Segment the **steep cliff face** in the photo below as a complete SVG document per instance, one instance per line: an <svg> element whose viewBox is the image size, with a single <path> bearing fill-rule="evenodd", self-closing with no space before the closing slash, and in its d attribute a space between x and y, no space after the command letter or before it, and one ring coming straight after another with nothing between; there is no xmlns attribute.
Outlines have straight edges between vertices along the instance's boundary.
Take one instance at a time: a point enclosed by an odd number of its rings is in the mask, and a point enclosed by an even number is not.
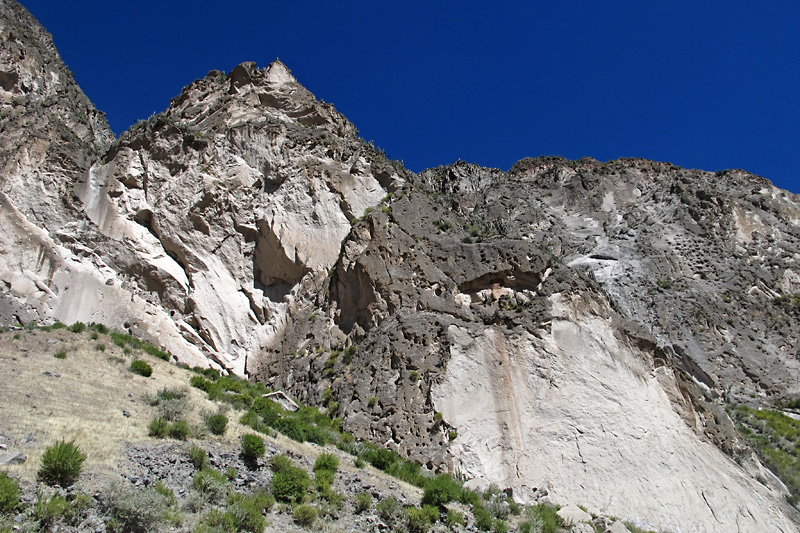
<svg viewBox="0 0 800 533"><path fill-rule="evenodd" d="M403 181L394 168L370 146L357 137L355 128L330 105L317 102L279 61L262 70L247 62L227 74L215 71L186 88L163 113L135 126L105 151L112 137L101 118L77 87L41 28L13 33L15 16L29 26L35 23L20 7L9 3L3 53L16 84L8 86L8 127L14 131L4 144L5 227L13 238L6 246L5 321L83 320L105 322L157 340L184 361L194 364L214 363L244 376L247 360L281 331L304 278L329 269L338 257L341 243L350 230L350 222Z"/></svg>
<svg viewBox="0 0 800 533"><path fill-rule="evenodd" d="M477 487L493 482L513 489L517 499L532 501L546 494L556 503L575 502L649 526L678 531L796 531L796 513L782 500L783 486L761 466L738 436L722 406L727 402L769 403L800 394L796 297L800 290L800 204L795 196L745 172L705 173L642 160L599 161L544 158L523 160L507 172L460 163L413 175L358 138L355 128L330 105L319 102L277 61L264 70L245 62L226 74L216 71L188 86L163 113L141 122L116 140L61 62L46 32L14 1L0 5L0 92L2 108L0 147L0 322L96 321L157 341L183 363L219 366L288 391L304 402L324 406L358 437L384 444L434 470L460 471Z"/></svg>
<svg viewBox="0 0 800 533"><path fill-rule="evenodd" d="M783 513L794 513L780 498L780 483L763 469L740 439L720 404L734 384L721 374L704 374L693 357L659 337L650 317L626 311L593 270L584 266L587 261L648 262L649 254L612 259L609 250L600 256L588 215L583 230L549 204L555 192L537 190L525 175L459 164L422 173L355 226L328 281L328 292L306 307L304 318L289 325L283 344L266 353L259 376L273 386L287 388L307 402L328 405L357 436L377 441L433 468L462 472L478 488L492 482L514 489L515 498L531 501L546 493L557 502L582 501L595 511L630 517L643 526L673 530L793 531L795 526ZM639 269L657 292L663 273ZM736 270L721 259L714 262L723 274ZM729 347L746 355L748 344ZM771 479L769 489L755 479ZM676 307L696 304L677 299ZM787 360L783 372L791 371L793 361ZM727 367L740 364L732 357Z"/></svg>

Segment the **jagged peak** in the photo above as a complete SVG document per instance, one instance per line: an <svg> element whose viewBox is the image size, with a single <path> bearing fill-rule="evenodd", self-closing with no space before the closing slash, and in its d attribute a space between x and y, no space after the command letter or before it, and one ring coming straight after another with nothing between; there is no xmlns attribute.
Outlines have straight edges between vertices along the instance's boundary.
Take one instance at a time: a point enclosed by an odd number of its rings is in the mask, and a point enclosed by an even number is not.
<svg viewBox="0 0 800 533"><path fill-rule="evenodd" d="M290 83L297 83L296 78L291 73L290 69L278 59L276 59L267 67L266 74L266 81L273 84L282 85Z"/></svg>

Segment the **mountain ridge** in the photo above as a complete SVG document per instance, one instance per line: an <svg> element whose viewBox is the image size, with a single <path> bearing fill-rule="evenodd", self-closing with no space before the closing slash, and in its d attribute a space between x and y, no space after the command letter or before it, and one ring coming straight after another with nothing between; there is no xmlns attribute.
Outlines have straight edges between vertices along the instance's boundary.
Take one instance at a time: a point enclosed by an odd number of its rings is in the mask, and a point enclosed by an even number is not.
<svg viewBox="0 0 800 533"><path fill-rule="evenodd" d="M799 198L741 170L710 173L635 158L604 162L547 157L520 160L506 172L460 162L413 174L358 137L356 128L330 104L320 103L277 60L265 69L244 62L227 74L215 70L187 86L165 110L111 140L110 131L66 71L43 30L13 2L3 7L3 131L14 132L0 143L3 194L0 317L3 322L98 321L158 342L182 363L219 367L288 391L306 403L324 407L358 437L380 443L437 471L460 471L477 485L499 482L523 501L534 501L541 486L563 501L579 501L650 526L682 530L770 527L794 531L793 511L779 500L786 487L756 482L764 468L738 435L724 405L773 405L800 395L795 295L800 292ZM25 23L43 43L22 46L34 60L18 62L16 25ZM41 78L59 81L54 107L29 104L52 96Z"/></svg>

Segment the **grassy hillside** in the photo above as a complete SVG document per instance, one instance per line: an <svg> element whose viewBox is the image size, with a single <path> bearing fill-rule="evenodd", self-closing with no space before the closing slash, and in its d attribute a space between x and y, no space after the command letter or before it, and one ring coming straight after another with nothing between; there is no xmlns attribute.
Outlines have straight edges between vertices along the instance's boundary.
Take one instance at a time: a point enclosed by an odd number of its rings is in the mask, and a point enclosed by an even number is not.
<svg viewBox="0 0 800 533"><path fill-rule="evenodd" d="M0 409L0 455L20 452L26 457L23 463L0 465L0 530L119 531L299 531L303 530L352 531L507 531L555 532L564 529L556 507L544 504L522 507L495 486L481 493L468 490L449 475L436 476L387 449L356 440L341 430L341 422L310 406L289 412L266 397L266 387L207 369L187 369L169 362L170 355L127 335L96 325L77 324L67 327L59 324L48 328L17 328L0 333L0 378L4 391ZM52 464L55 444L75 447L75 453L86 458L77 466L77 481L69 487L58 487L42 473L42 464ZM590 527L601 532L613 519L595 516Z"/></svg>

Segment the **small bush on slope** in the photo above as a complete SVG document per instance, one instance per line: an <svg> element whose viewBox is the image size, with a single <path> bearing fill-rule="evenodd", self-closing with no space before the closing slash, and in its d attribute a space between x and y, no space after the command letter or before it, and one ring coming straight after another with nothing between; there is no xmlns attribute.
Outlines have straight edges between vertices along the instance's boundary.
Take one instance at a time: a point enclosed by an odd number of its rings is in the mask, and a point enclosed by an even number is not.
<svg viewBox="0 0 800 533"><path fill-rule="evenodd" d="M0 472L0 514L10 513L16 509L20 502L21 495L17 481L15 479L11 478L4 472Z"/></svg>
<svg viewBox="0 0 800 533"><path fill-rule="evenodd" d="M62 440L47 448L46 449L41 459L41 464L38 474L39 480L49 485L58 485L62 487L66 487L72 485L79 478L86 457L73 442L67 442Z"/></svg>

